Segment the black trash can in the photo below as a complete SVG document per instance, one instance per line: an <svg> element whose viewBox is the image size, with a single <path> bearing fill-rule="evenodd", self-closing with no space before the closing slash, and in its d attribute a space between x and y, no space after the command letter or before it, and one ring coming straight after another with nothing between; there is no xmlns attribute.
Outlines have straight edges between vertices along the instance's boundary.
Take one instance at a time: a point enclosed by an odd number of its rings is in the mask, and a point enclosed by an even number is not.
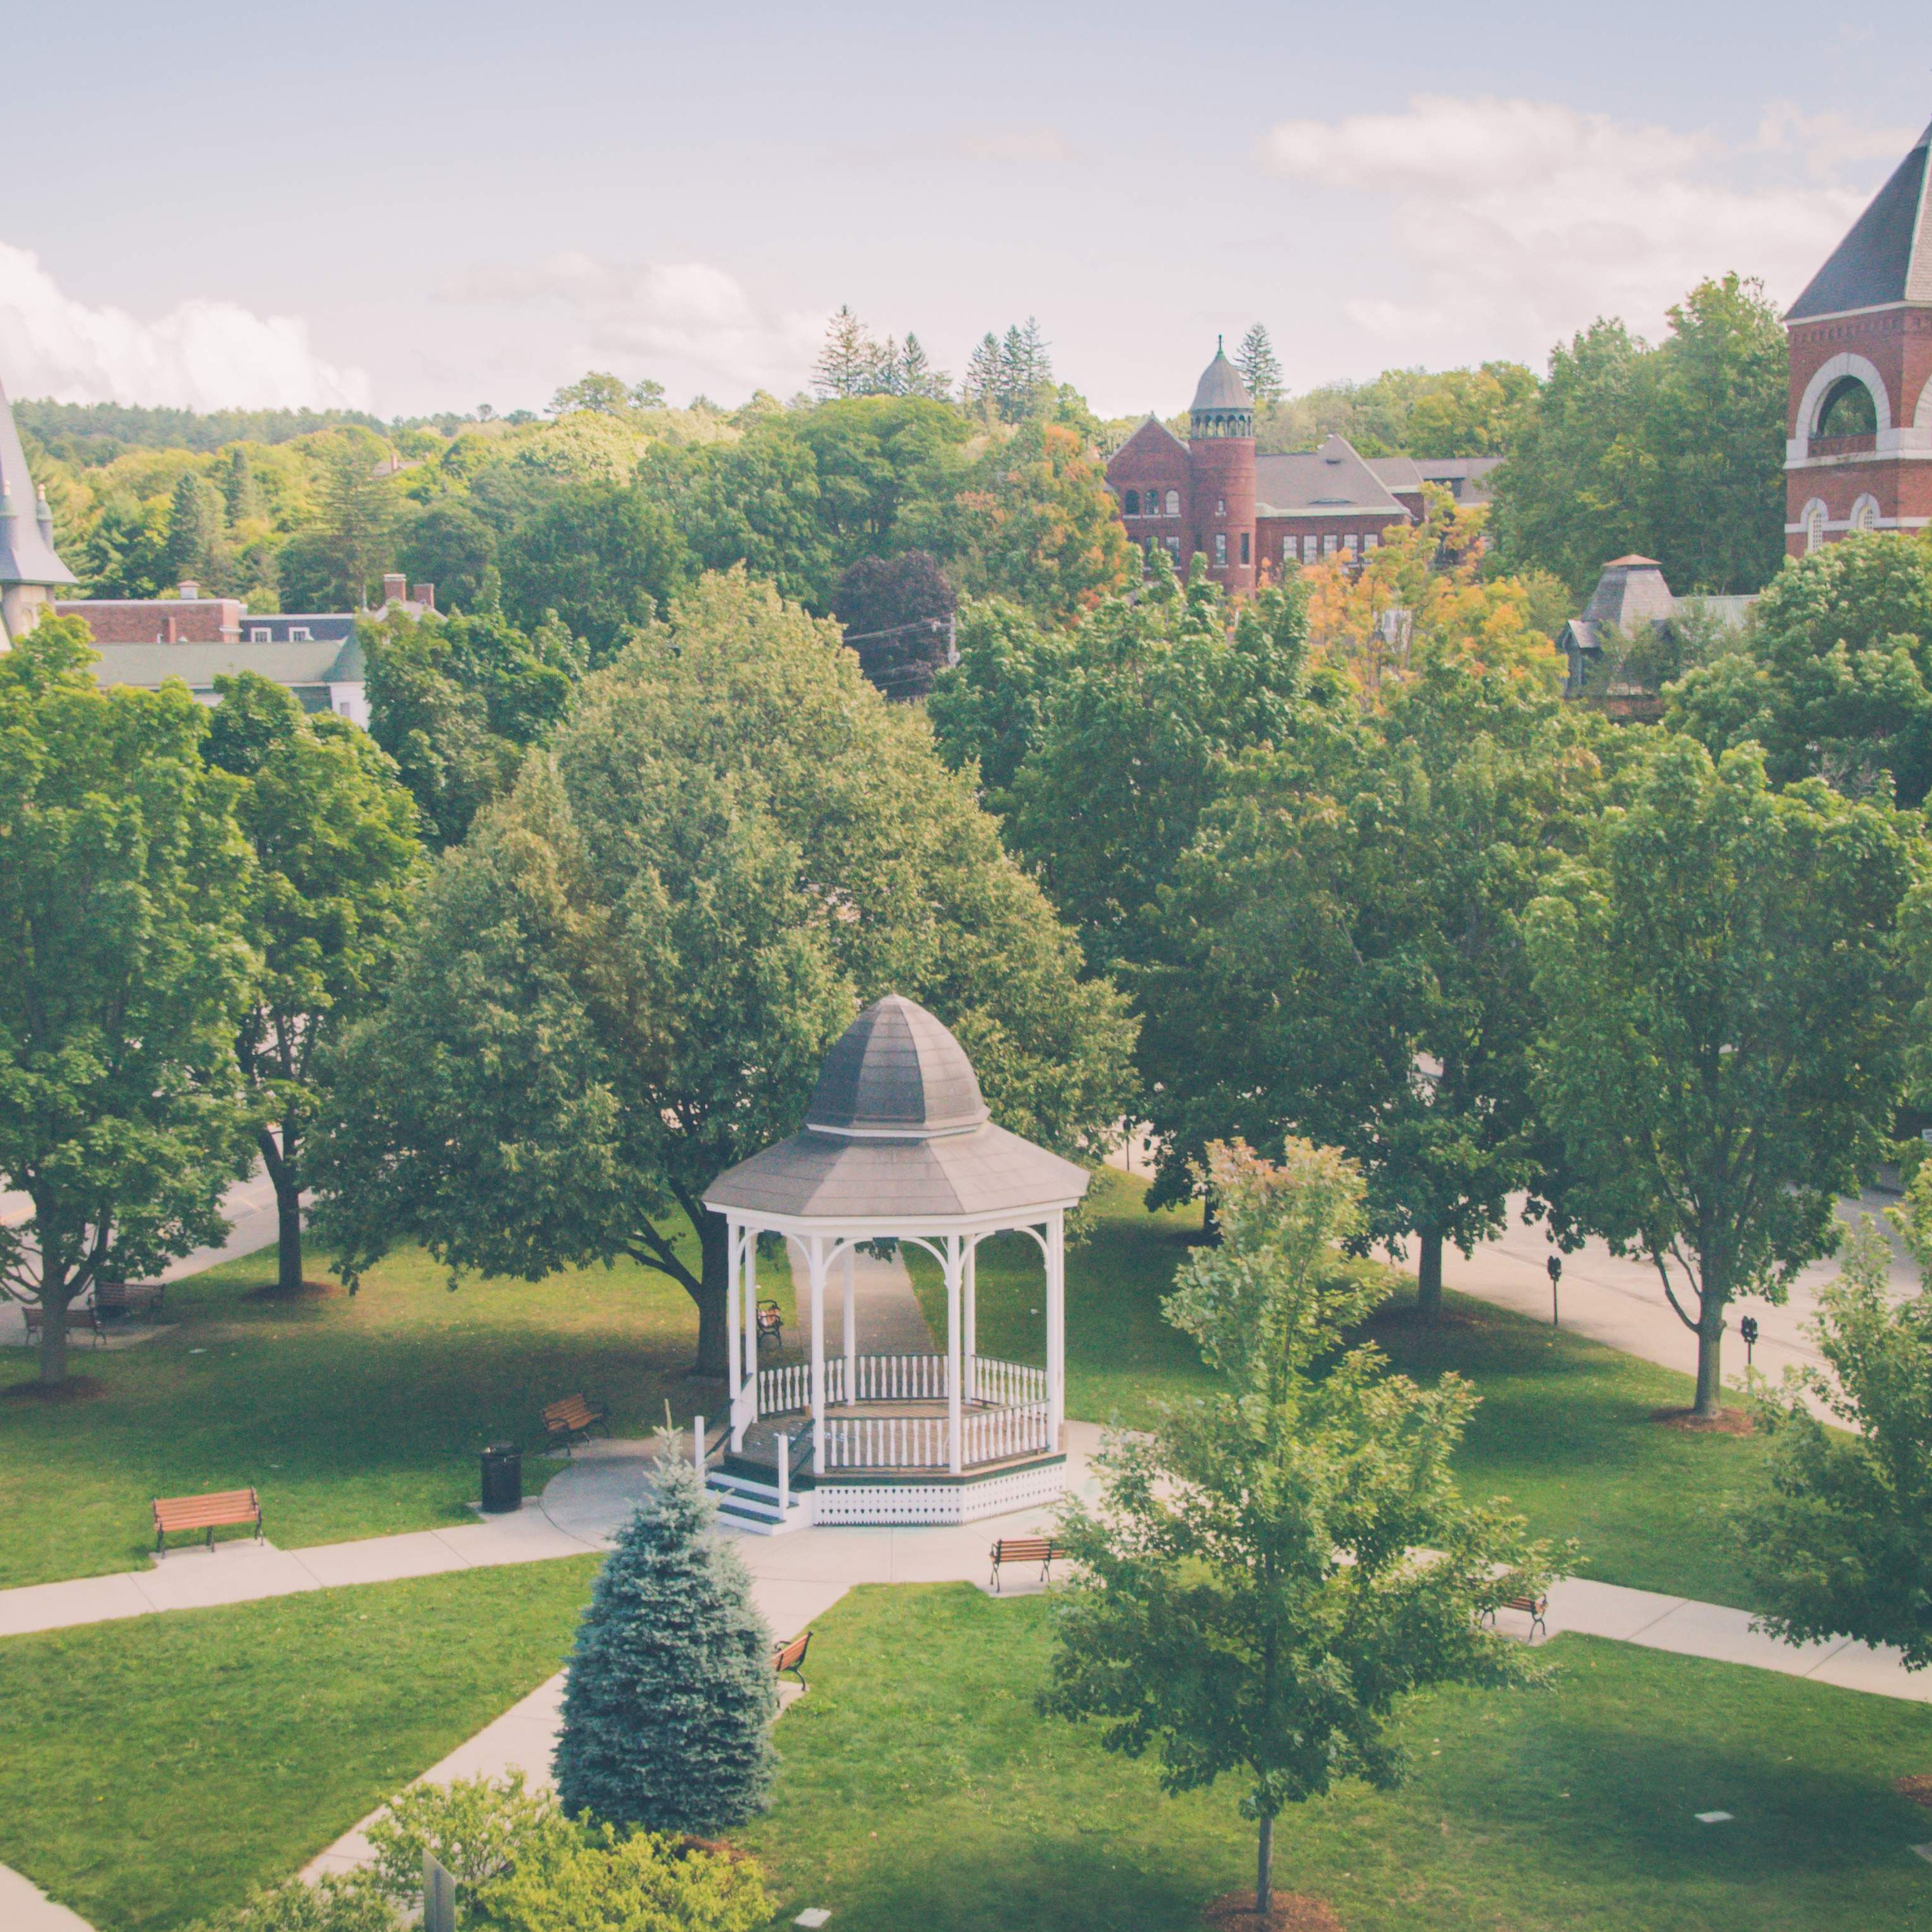
<svg viewBox="0 0 1932 1932"><path fill-rule="evenodd" d="M521 1508L521 1447L514 1443L499 1443L488 1446L482 1454L482 1508L486 1514L512 1513Z"/></svg>

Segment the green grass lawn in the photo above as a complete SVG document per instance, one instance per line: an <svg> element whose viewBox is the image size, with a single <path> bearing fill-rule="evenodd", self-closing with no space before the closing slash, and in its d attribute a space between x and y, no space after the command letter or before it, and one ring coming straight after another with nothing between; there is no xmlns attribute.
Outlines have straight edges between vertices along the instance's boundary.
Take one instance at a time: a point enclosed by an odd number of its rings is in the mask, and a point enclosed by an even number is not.
<svg viewBox="0 0 1932 1932"><path fill-rule="evenodd" d="M618 1432L642 1433L662 1419L666 1399L680 1420L722 1393L722 1384L692 1381L696 1310L682 1288L634 1264L566 1272L540 1284L467 1280L452 1294L442 1271L418 1250L401 1252L370 1272L358 1292L276 1299L273 1250L224 1264L167 1290L171 1325L157 1340L121 1352L76 1348L70 1366L92 1388L92 1400L50 1405L27 1395L35 1363L26 1349L0 1351L0 1469L6 1472L0 1519L0 1588L138 1567L152 1544L152 1497L254 1484L262 1493L269 1539L286 1547L472 1521L479 1448L500 1438L542 1448L542 1407L580 1388L602 1396ZM783 1266L766 1264L765 1292L788 1293ZM526 1487L540 1486L552 1466L526 1464Z"/></svg>
<svg viewBox="0 0 1932 1932"><path fill-rule="evenodd" d="M395 1791L554 1672L566 1654L598 1559L587 1557L322 1592L0 1641L0 1862L12 1865L106 1932L136 1932L178 1925L241 1898L250 1883L275 1882L295 1871Z"/></svg>
<svg viewBox="0 0 1932 1932"><path fill-rule="evenodd" d="M1443 1693L1417 1702L1403 1721L1414 1774L1393 1794L1351 1786L1284 1819L1277 1834L1277 1885L1327 1898L1352 1932L1858 1932L1932 1923L1932 1871L1909 1848L1932 1836L1932 1820L1890 1789L1897 1774L1932 1769L1932 1710L1752 1670L1567 1636L1549 1647L1557 1682L1535 1693ZM1176 1799L1160 1792L1152 1767L1106 1754L1090 1730L1038 1718L1031 1705L1048 1652L1043 1600L991 1600L964 1585L856 1590L818 1624L812 1692L782 1720L778 1740L786 1760L775 1811L744 1835L773 1869L786 1923L804 1906L826 1906L839 1932L1192 1932L1208 1899L1252 1882L1253 1826L1239 1817L1235 1784ZM1694 1812L1729 1810L1735 1823L1700 1826Z"/></svg>
<svg viewBox="0 0 1932 1932"><path fill-rule="evenodd" d="M1724 1507L1760 1464L1762 1445L1750 1438L1690 1434L1652 1421L1655 1411L1688 1406L1691 1379L1469 1298L1446 1297L1448 1322L1426 1329L1408 1319L1413 1288L1391 1270L1392 1303L1367 1330L1399 1368L1425 1380L1452 1369L1474 1381L1484 1396L1458 1461L1467 1491L1510 1496L1540 1534L1579 1541L1592 1578L1748 1607L1756 1606L1723 1529ZM1199 1228L1198 1209L1146 1214L1140 1181L1108 1168L1096 1178L1086 1237L1069 1250L1067 1273L1068 1413L1077 1418L1132 1424L1146 1420L1153 1400L1202 1391L1211 1384L1192 1341L1165 1322L1159 1306ZM1036 1246L1024 1236L1002 1238L982 1247L978 1271L980 1344L982 1352L1022 1361L1043 1362L1042 1271ZM908 1262L934 1334L944 1334L944 1299L939 1269L930 1257L908 1249Z"/></svg>

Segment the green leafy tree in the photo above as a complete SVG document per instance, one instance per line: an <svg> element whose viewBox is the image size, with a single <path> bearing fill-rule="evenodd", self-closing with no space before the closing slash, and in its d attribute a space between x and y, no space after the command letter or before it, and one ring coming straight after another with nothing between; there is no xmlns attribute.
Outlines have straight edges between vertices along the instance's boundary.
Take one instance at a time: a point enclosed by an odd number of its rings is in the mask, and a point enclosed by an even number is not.
<svg viewBox="0 0 1932 1932"><path fill-rule="evenodd" d="M1671 337L1655 349L1632 337L1621 321L1600 321L1552 352L1549 379L1505 464L1493 478L1498 563L1504 568L1546 568L1585 596L1607 559L1634 550L1658 559L1676 590L1755 591L1776 574L1784 553L1784 433L1789 362L1782 322L1757 285L1732 275L1701 284L1670 312Z"/></svg>
<svg viewBox="0 0 1932 1932"><path fill-rule="evenodd" d="M344 441L330 457L322 474L314 517L285 543L278 562L284 608L318 610L366 609L384 572L391 567L398 502L388 478L377 474L371 440L352 437Z"/></svg>
<svg viewBox="0 0 1932 1932"><path fill-rule="evenodd" d="M976 764L983 794L996 811L1006 809L1005 794L1041 730L1048 700L1059 679L1068 652L1066 633L1043 627L1021 608L1002 598L968 602L959 612L956 630L957 664L939 671L927 708L940 754L956 771Z"/></svg>
<svg viewBox="0 0 1932 1932"><path fill-rule="evenodd" d="M232 782L205 768L200 751L207 715L178 684L154 693L96 687L84 626L50 618L0 659L0 1186L26 1197L28 1217L0 1228L0 1281L15 1298L37 1300L43 1316L38 1378L47 1388L65 1380L69 1308L102 1280L125 1280L224 1237L221 1196L249 1164L252 1122L233 1050L257 966L244 937L250 860L232 819Z"/></svg>
<svg viewBox="0 0 1932 1932"><path fill-rule="evenodd" d="M544 737L564 712L586 662L581 646L554 620L528 636L497 614L413 620L398 614L358 633L367 662L370 732L416 802L423 837L437 849L460 842L484 806L509 789L526 747Z"/></svg>
<svg viewBox="0 0 1932 1932"><path fill-rule="evenodd" d="M223 571L225 535L223 499L206 479L190 470L182 475L170 500L165 553L166 567L174 582L192 580L212 590L217 585Z"/></svg>
<svg viewBox="0 0 1932 1932"><path fill-rule="evenodd" d="M1763 746L1774 782L1820 775L1848 795L1868 795L1894 789L1900 803L1916 807L1932 792L1932 546L1918 538L1886 532L1852 537L1801 558L1773 578L1752 613L1743 646L1690 671L1670 697L1667 722L1719 750L1750 740Z"/></svg>
<svg viewBox="0 0 1932 1932"><path fill-rule="evenodd" d="M1541 1018L1524 947L1524 918L1566 851L1576 852L1604 802L1603 772L1592 743L1611 736L1598 718L1568 710L1546 688L1472 662L1466 650L1436 648L1390 704L1361 730L1304 734L1237 772L1182 862L1166 911L1174 950L1142 985L1150 1114L1162 1148L1157 1199L1185 1194L1205 1142L1237 1132L1266 1148L1288 1132L1310 1132L1344 1148L1366 1174L1370 1238L1417 1242L1419 1306L1427 1316L1440 1309L1444 1242L1463 1250L1502 1230L1513 1192L1540 1187L1552 1161L1532 1095L1531 1051Z"/></svg>
<svg viewBox="0 0 1932 1932"><path fill-rule="evenodd" d="M1234 362L1258 411L1274 409L1283 400L1285 388L1282 370L1265 326L1258 321L1250 327L1239 346Z"/></svg>
<svg viewBox="0 0 1932 1932"><path fill-rule="evenodd" d="M1843 1638L1898 1648L1911 1670L1932 1664L1932 1301L1922 1293L1895 1300L1890 1290L1891 1246L1868 1220L1850 1238L1841 1274L1820 1292L1813 1332L1821 1361L1789 1369L1781 1390L1763 1392L1756 1406L1772 1446L1760 1488L1738 1508L1735 1527L1769 1629L1793 1644ZM1932 1264L1932 1166L1921 1168L1906 1214L1892 1210L1923 1273ZM1815 1412L1821 1408L1841 1426L1829 1428Z"/></svg>
<svg viewBox="0 0 1932 1932"><path fill-rule="evenodd" d="M956 560L960 580L972 595L1003 596L1022 604L1052 622L1063 623L1126 586L1138 574L1136 553L1126 536L1100 463L1076 432L1053 423L1035 421L986 452L951 502L936 502L907 522L908 538Z"/></svg>
<svg viewBox="0 0 1932 1932"><path fill-rule="evenodd" d="M260 1101L256 1142L278 1199L279 1286L296 1290L302 1282L301 1197L306 1185L305 1146L322 1059L344 1028L369 1006L385 980L401 926L405 899L420 856L415 805L380 748L359 728L326 713L311 722L287 690L250 671L216 680L222 700L211 722L205 754L211 764L242 779L236 814L254 852L248 933L262 963L237 1043L239 1065Z"/></svg>
<svg viewBox="0 0 1932 1932"><path fill-rule="evenodd" d="M1282 1812L1354 1777L1386 1788L1401 1780L1405 1760L1390 1727L1409 1696L1440 1684L1523 1684L1539 1675L1526 1648L1482 1625L1504 1598L1544 1587L1550 1560L1518 1520L1460 1498L1450 1467L1478 1398L1453 1372L1428 1390L1385 1371L1373 1346L1346 1347L1346 1334L1379 1298L1379 1288L1335 1268L1334 1246L1360 1228L1360 1177L1336 1151L1291 1141L1278 1168L1239 1147L1215 1146L1210 1185L1222 1207L1222 1241L1186 1263L1166 1308L1224 1380L1214 1395L1167 1406L1144 1434L1109 1438L1099 1460L1100 1502L1066 1505L1059 1532L1074 1569L1055 1597L1049 1714L1099 1721L1108 1750L1157 1757L1162 1788L1176 1793L1241 1777L1244 1813L1258 1822L1256 1912L1270 1916L1274 1827Z"/></svg>
<svg viewBox="0 0 1932 1932"><path fill-rule="evenodd" d="M716 1535L716 1512L696 1470L678 1457L668 1438L649 1485L596 1580L568 1667L554 1770L562 1809L625 1827L712 1835L745 1823L766 1807L776 1767L770 1731L778 1706L769 1631L752 1601L750 1578L736 1551Z"/></svg>
<svg viewBox="0 0 1932 1932"><path fill-rule="evenodd" d="M512 622L531 632L553 612L574 635L586 640L593 664L608 660L637 626L646 622L688 574L686 548L666 511L644 491L632 485L584 482L558 491L518 526L501 553L503 609Z"/></svg>
<svg viewBox="0 0 1932 1932"><path fill-rule="evenodd" d="M1562 1206L1577 1223L1654 1265L1670 1305L1698 1339L1696 1414L1716 1413L1726 1310L1739 1294L1782 1301L1798 1269L1835 1244L1834 1198L1855 1190L1882 1154L1904 1079L1904 1027L1910 1006L1899 914L1922 866L1913 823L1883 805L1847 801L1815 779L1774 793L1755 746L1729 752L1717 764L1694 741L1660 739L1628 807L1604 815L1585 863L1532 908L1526 928L1535 987L1547 1017L1538 1049L1538 1085L1546 1119L1565 1144L1571 1174Z"/></svg>
<svg viewBox="0 0 1932 1932"><path fill-rule="evenodd" d="M704 579L615 664L587 680L550 746L430 881L386 1011L351 1036L336 1091L323 1223L352 1274L401 1238L419 1238L452 1267L538 1277L560 1266L626 1254L679 1281L698 1305L700 1372L724 1372L726 1258L723 1222L701 1208L702 1190L721 1170L795 1129L826 1050L862 1000L897 989L939 1011L974 1055L995 1115L1012 1129L1075 1152L1097 1148L1124 1105L1131 1031L1112 990L1081 980L1078 954L1034 884L1001 853L993 826L933 754L922 719L872 693L836 634L736 574ZM698 1268L679 1249L680 1216L699 1233Z"/></svg>
<svg viewBox="0 0 1932 1932"><path fill-rule="evenodd" d="M572 383L558 388L548 407L548 413L560 415L579 411L622 417L628 414L632 406L632 392L615 375L592 370Z"/></svg>
<svg viewBox="0 0 1932 1932"><path fill-rule="evenodd" d="M403 526L398 547L399 565L412 584L428 583L435 586L440 608L451 613L476 612L484 608L493 581L500 588L500 575L492 578L498 566L500 545L496 530L464 500L452 497L435 500L416 513Z"/></svg>
<svg viewBox="0 0 1932 1932"><path fill-rule="evenodd" d="M69 556L90 596L104 598L148 598L172 586L166 554L166 506L159 500L142 506L126 494L110 495L92 526L84 532Z"/></svg>

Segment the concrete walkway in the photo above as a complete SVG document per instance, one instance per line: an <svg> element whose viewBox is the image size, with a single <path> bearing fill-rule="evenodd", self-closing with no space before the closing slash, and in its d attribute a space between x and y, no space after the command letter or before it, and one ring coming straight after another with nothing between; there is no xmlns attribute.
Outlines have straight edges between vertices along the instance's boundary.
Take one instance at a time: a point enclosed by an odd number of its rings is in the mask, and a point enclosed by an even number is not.
<svg viewBox="0 0 1932 1932"><path fill-rule="evenodd" d="M1689 1376L1696 1372L1696 1340L1670 1309L1654 1267L1613 1256L1604 1242L1592 1238L1577 1252L1564 1256L1557 1310L1563 1328ZM1444 1250L1444 1286L1546 1323L1552 1318L1552 1298L1546 1262L1555 1250L1543 1224L1523 1225L1521 1197L1512 1201L1509 1224L1502 1236L1479 1246L1466 1261L1453 1246ZM1741 1384L1747 1363L1737 1324L1743 1316L1754 1316L1760 1325L1754 1366L1776 1384L1789 1364L1819 1365L1821 1358L1807 1330L1817 1314L1817 1289L1837 1276L1841 1259L1832 1256L1802 1270L1785 1304L1775 1306L1759 1298L1740 1298L1730 1312L1722 1365L1726 1384ZM1875 1190L1839 1204L1839 1218L1849 1227L1865 1217L1874 1219L1892 1246L1892 1286L1900 1300L1920 1291L1918 1274L1882 1216L1898 1196ZM1676 1278L1679 1300L1694 1314L1694 1305L1680 1276ZM1404 1267L1412 1275L1417 1262L1412 1244Z"/></svg>

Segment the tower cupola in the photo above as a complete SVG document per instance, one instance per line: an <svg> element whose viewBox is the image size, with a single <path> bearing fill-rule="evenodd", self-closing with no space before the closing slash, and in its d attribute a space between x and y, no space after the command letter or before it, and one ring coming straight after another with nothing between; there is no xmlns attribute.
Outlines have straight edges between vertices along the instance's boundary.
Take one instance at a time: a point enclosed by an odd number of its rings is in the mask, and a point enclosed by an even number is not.
<svg viewBox="0 0 1932 1932"><path fill-rule="evenodd" d="M1225 356L1224 338L1217 338L1217 352L1199 380L1190 410L1190 433L1194 438L1252 438L1253 435L1253 400L1238 371Z"/></svg>

